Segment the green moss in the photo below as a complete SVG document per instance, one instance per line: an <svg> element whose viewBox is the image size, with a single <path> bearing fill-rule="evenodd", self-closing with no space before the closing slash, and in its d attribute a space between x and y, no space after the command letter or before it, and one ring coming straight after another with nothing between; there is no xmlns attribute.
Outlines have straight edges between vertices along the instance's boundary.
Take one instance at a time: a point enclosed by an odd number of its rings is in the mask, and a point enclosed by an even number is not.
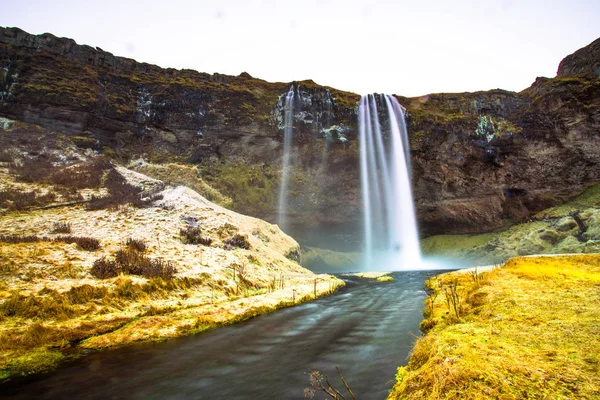
<svg viewBox="0 0 600 400"><path fill-rule="evenodd" d="M466 251L486 244L491 240L497 238L499 234L491 233L486 234L472 235L438 235L429 237L421 241L421 247L424 255L433 256L439 255L448 256L463 256Z"/></svg>
<svg viewBox="0 0 600 400"><path fill-rule="evenodd" d="M83 148L92 148L96 144L97 140L93 138L80 136L75 136L71 137L72 142L78 147Z"/></svg>
<svg viewBox="0 0 600 400"><path fill-rule="evenodd" d="M102 149L102 154L107 158L115 160L119 158L118 155L115 150L110 147L106 146L103 146Z"/></svg>
<svg viewBox="0 0 600 400"><path fill-rule="evenodd" d="M36 348L22 355L10 359L0 371L0 380L17 375L26 375L48 371L56 367L59 363L65 359L65 355L59 351L40 347L41 348Z"/></svg>
<svg viewBox="0 0 600 400"><path fill-rule="evenodd" d="M255 215L271 211L275 205L276 193L279 183L279 173L269 166L265 165L251 165L241 162L235 162L231 163L218 163L199 166L198 170L201 177L220 192L225 194L232 199L232 208L239 212Z"/></svg>
<svg viewBox="0 0 600 400"><path fill-rule="evenodd" d="M549 218L565 216L589 207L596 207L600 206L600 184L595 184L587 189L575 199L559 206L549 208L537 214L535 218Z"/></svg>

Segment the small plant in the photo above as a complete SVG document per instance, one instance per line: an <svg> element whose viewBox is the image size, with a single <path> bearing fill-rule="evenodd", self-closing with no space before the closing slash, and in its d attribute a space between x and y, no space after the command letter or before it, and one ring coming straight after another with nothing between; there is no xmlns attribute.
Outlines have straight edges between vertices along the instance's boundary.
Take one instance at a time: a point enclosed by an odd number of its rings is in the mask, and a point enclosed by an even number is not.
<svg viewBox="0 0 600 400"><path fill-rule="evenodd" d="M102 258L95 260L91 269L90 273L95 277L101 279L106 279L116 277L121 272L117 265L115 261L110 260L103 256Z"/></svg>
<svg viewBox="0 0 600 400"><path fill-rule="evenodd" d="M153 278L172 279L177 271L171 262L160 259L150 259L141 252L131 248L119 249L115 254L115 259L111 260L103 257L95 261L90 273L97 278L104 279L115 277L122 273L125 274L143 276L147 278Z"/></svg>
<svg viewBox="0 0 600 400"><path fill-rule="evenodd" d="M237 234L231 238L227 239L224 243L225 244L224 249L229 250L235 247L245 249L250 249L250 244L248 241L247 237L240 234Z"/></svg>
<svg viewBox="0 0 600 400"><path fill-rule="evenodd" d="M285 256L287 258L298 263L300 263L301 259L301 255L299 249L297 248L289 250Z"/></svg>
<svg viewBox="0 0 600 400"><path fill-rule="evenodd" d="M50 239L42 237L35 235L29 235L25 236L21 235L0 235L0 242L12 244L25 243L34 243L47 240L50 241Z"/></svg>
<svg viewBox="0 0 600 400"><path fill-rule="evenodd" d="M100 248L100 240L90 237L65 236L59 236L54 239L54 241L68 243L68 244L75 243L80 249L88 251L94 251Z"/></svg>
<svg viewBox="0 0 600 400"><path fill-rule="evenodd" d="M49 183L77 189L90 188L97 188L101 186L105 171L115 168L104 157L100 156L85 162L54 168L51 173L44 179Z"/></svg>
<svg viewBox="0 0 600 400"><path fill-rule="evenodd" d="M485 278L484 273L479 272L477 267L474 268L474 269L469 272L469 274L474 284L475 288L480 288L484 283Z"/></svg>
<svg viewBox="0 0 600 400"><path fill-rule="evenodd" d="M189 226L185 229L181 229L180 234L183 243L187 244L191 244L209 246L212 244L212 239L206 237L202 237L201 231L201 227L195 227Z"/></svg>
<svg viewBox="0 0 600 400"><path fill-rule="evenodd" d="M52 233L71 233L71 227L70 223L66 222L55 222L52 229Z"/></svg>
<svg viewBox="0 0 600 400"><path fill-rule="evenodd" d="M143 189L129 183L112 165L106 176L104 185L110 194L104 197L97 197L93 196L87 206L87 210L112 209L118 209L121 205L132 204L134 207L143 208L151 206L154 202L163 198L162 194L158 193L144 193ZM162 189L160 185L156 190Z"/></svg>
<svg viewBox="0 0 600 400"><path fill-rule="evenodd" d="M458 283L455 279L448 284L443 287L443 290L449 311L453 313L457 319L460 318L462 311L462 297L459 291L458 287Z"/></svg>
<svg viewBox="0 0 600 400"><path fill-rule="evenodd" d="M126 246L130 248L139 252L143 252L145 251L147 247L146 243L142 240L138 240L133 238L128 238L126 242Z"/></svg>
<svg viewBox="0 0 600 400"><path fill-rule="evenodd" d="M11 210L15 210L19 211L35 207L40 207L54 202L56 198L55 194L51 192L45 194L41 194L36 191L25 192L14 189L9 189L0 191L0 208L5 208Z"/></svg>
<svg viewBox="0 0 600 400"><path fill-rule="evenodd" d="M431 277L425 284L425 288L424 290L427 296L426 301L426 308L423 314L427 317L433 315L435 301L439 294L439 291L434 287L437 285L437 281L436 277Z"/></svg>
<svg viewBox="0 0 600 400"><path fill-rule="evenodd" d="M149 266L143 271L142 275L147 278L153 278L172 279L177 271L173 265L171 261L166 261L160 258L152 260Z"/></svg>
<svg viewBox="0 0 600 400"><path fill-rule="evenodd" d="M345 396L329 382L328 377L313 369L309 374L309 382L310 386L304 390L304 397L311 399L315 397L316 392L322 392L326 394L331 398L335 400L345 400L348 398ZM353 400L357 399L345 380L339 368L335 367L338 373L341 381L349 395Z"/></svg>
<svg viewBox="0 0 600 400"><path fill-rule="evenodd" d="M2 235L0 238L0 242L15 244L22 243L51 242L59 242L71 244L75 242L80 249L88 251L94 251L100 248L100 241L97 239L89 237L63 236L59 236L55 238L41 237L34 235L25 236L15 235Z"/></svg>

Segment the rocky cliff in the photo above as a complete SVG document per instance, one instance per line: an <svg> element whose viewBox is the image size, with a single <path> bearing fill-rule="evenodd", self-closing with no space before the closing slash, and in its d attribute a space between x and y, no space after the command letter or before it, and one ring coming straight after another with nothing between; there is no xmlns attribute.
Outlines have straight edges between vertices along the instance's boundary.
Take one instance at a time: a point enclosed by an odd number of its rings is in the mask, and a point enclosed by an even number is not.
<svg viewBox="0 0 600 400"><path fill-rule="evenodd" d="M358 95L320 86L313 82L271 83L244 74L232 76L162 68L115 56L100 49L78 45L74 41L47 34L34 36L15 28L0 28L0 116L31 122L76 137L75 141L125 161L140 156L151 161L196 164L198 176L231 199L233 209L274 221L281 165L283 134L283 98L293 84L301 103L295 109L289 219L304 229L319 226L343 233L346 241L352 235L347 227L360 225L360 204L356 118ZM600 53L597 41L563 60L557 78L538 78L530 88L520 93L497 90L473 93L433 94L416 98L397 97L407 109L415 194L419 222L423 235L490 231L547 207L562 202L600 179L600 82L597 70Z"/></svg>

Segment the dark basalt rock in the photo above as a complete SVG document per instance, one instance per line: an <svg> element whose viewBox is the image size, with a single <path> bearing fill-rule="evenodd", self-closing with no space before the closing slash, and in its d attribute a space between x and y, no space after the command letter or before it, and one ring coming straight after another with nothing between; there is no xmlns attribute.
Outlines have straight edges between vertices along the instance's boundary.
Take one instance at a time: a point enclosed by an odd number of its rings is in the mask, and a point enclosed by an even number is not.
<svg viewBox="0 0 600 400"><path fill-rule="evenodd" d="M47 34L35 36L16 28L0 28L0 116L38 124L55 131L93 139L97 149L112 149L123 159L143 156L154 161L196 162L212 184L234 200L233 208L274 222L283 137L283 99L292 84L300 95L294 113L294 133L288 221L303 226L344 226L344 236L350 223L361 224L356 111L359 96L306 81L272 84L244 73L234 76L162 68L113 55L100 49L78 45L74 41ZM519 93L501 90L452 94L433 94L415 98L397 97L407 110L413 172L413 185L419 224L423 234L487 232L501 227L509 220L519 220L547 206L557 204L600 179L600 81L598 73L600 40L562 60L557 78L538 78L531 87ZM248 194L256 187L258 195L235 202L240 184ZM236 174L241 165L245 173Z"/></svg>

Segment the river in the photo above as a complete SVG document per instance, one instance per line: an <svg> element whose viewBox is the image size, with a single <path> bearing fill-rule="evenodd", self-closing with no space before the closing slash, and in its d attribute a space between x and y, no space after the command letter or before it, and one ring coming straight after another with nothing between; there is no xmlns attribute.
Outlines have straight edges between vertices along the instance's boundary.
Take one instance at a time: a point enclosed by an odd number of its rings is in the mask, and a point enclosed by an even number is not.
<svg viewBox="0 0 600 400"><path fill-rule="evenodd" d="M237 324L191 336L160 343L145 343L93 354L65 364L55 371L0 385L0 398L31 399L302 399L304 388L309 386L308 371L317 370L329 376L334 386L342 388L335 370L337 365L359 400L385 399L393 384L397 366L406 364L409 352L419 331L424 298L423 283L434 271L394 272L394 282L382 282L346 276L346 287L331 295L314 301L259 317ZM322 393L314 397L320 399L327 397Z"/></svg>

